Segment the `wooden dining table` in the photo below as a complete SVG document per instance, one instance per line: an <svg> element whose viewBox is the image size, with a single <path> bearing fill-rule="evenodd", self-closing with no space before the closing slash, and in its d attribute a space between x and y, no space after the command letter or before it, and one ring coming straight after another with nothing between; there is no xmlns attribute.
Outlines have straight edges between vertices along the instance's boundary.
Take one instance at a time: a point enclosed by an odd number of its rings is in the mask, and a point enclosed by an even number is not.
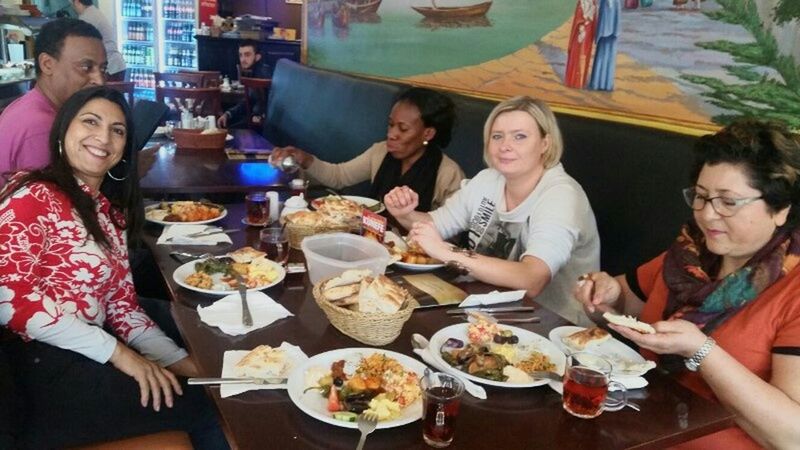
<svg viewBox="0 0 800 450"><path fill-rule="evenodd" d="M286 173L270 165L266 159L247 158L243 159L230 159L223 149L186 149L176 148L174 141L166 138L158 138L150 141L146 147L158 147L153 163L140 182L141 189L144 195L157 198L164 194L240 193L255 190L288 190L288 183L295 175ZM225 145L230 148L252 153L270 151L274 146L257 132L249 129L232 129L227 131L233 138Z"/></svg>
<svg viewBox="0 0 800 450"><path fill-rule="evenodd" d="M587 420L574 417L563 410L561 396L547 386L519 389L486 386L487 399L480 400L464 393L456 425L455 439L451 449L543 449L566 448L599 449L651 449L664 448L724 429L733 423L733 415L717 403L703 398L682 387L667 374L657 369L647 373L648 387L630 392L642 411L626 408L618 412L607 412L595 419ZM174 250L219 254L247 245L258 246L258 228L250 227L232 235L233 245L193 247L154 244L162 228L149 224L145 234L172 297L171 311L178 328L203 377L220 377L224 352L230 350L249 350L261 344L279 346L283 341L297 345L309 356L336 349L367 346L343 334L331 325L312 297L312 287L306 273L288 274L283 282L266 290L266 294L289 310L294 315L241 336L230 336L200 320L196 307L209 305L219 298L195 292L179 286L172 278L173 271L181 264L168 255ZM292 403L287 392L281 389L253 391L223 399L217 387L208 387L207 391L217 408L227 437L234 449L353 449L358 441L359 431L321 422L307 415ZM438 329L464 321L447 315L443 307L415 310L397 340L379 349L390 350L415 357L409 340L414 332L430 338ZM406 425L372 432L367 441L365 449L403 449L428 448L423 441L421 420ZM541 323L516 325L545 337L551 329L570 323L527 298L519 303L535 307ZM230 204L227 217L216 224L225 228L240 228L244 210L243 204ZM496 288L480 281L452 281L468 293L486 293ZM303 261L302 254L293 250L289 260ZM397 276L401 271L391 267L387 269ZM434 272L448 279L453 278L444 272Z"/></svg>

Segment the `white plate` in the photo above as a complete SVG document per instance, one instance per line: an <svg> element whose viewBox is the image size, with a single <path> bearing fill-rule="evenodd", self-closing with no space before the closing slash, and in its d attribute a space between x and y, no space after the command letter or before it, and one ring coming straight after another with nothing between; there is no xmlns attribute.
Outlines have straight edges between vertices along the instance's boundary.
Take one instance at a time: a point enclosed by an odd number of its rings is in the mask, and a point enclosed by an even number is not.
<svg viewBox="0 0 800 450"><path fill-rule="evenodd" d="M238 292L234 287L228 290L217 290L203 289L187 284L184 280L191 274L195 273L195 263L199 262L195 260L186 263L178 267L173 273L173 280L181 286L187 289L207 294L218 295L227 295ZM284 279L286 274L285 270L280 264L270 261L278 274L275 280L269 284L248 289L248 291L257 291L269 288L279 283Z"/></svg>
<svg viewBox="0 0 800 450"><path fill-rule="evenodd" d="M350 200L363 206L367 208L375 207L373 206L380 205L377 210L372 212L379 213L385 211L385 205L378 200L366 197L349 195L342 195L343 198ZM315 199L311 201L311 205L316 209L317 207L315 201L319 199Z"/></svg>
<svg viewBox="0 0 800 450"><path fill-rule="evenodd" d="M308 369L314 367L320 367L328 369L333 362L344 359L348 360L361 355L366 357L375 353L381 353L396 360L408 370L415 372L421 379L427 366L415 359L405 355L391 351L374 348L346 348L326 352L313 356L293 371L289 376L287 389L291 400L300 410L314 418L330 424L346 428L357 429L357 423L340 421L333 418L331 413L327 411L327 399L315 390L310 390L304 393L305 383L305 374ZM419 397L415 402L402 410L402 415L397 419L379 422L377 429L391 428L401 426L419 420L422 414L422 401Z"/></svg>
<svg viewBox="0 0 800 450"><path fill-rule="evenodd" d="M531 345L533 349L549 357L556 366L555 372L564 373L566 362L566 356L546 338L530 331L521 328L505 325L499 325L500 330L511 330L519 339L519 345ZM467 337L468 323L462 323L449 326L438 331L431 337L429 346L434 359L439 365L450 366L441 356L440 351L441 346L450 338L462 340L466 345L469 341ZM533 382L521 384L496 381L471 375L465 372L461 371L464 377L476 382L488 385L512 388L522 388L539 386L547 384L548 380L542 379L534 380Z"/></svg>
<svg viewBox="0 0 800 450"><path fill-rule="evenodd" d="M617 377L634 377L641 376L650 369L633 371L627 370L617 370L620 361L629 361L636 364L643 363L647 361L636 351L615 338L612 337L605 342L591 346L582 351L592 353L603 357L609 360L612 365L612 376ZM549 338L554 344L558 348L565 353L574 353L578 351L571 348L562 342L562 338L585 329L584 327L572 326L563 326L552 329L549 334Z"/></svg>
<svg viewBox="0 0 800 450"><path fill-rule="evenodd" d="M148 212L159 208L160 204L153 204L145 207L145 217L147 221L158 224L163 225L173 225L177 224L192 225L206 224L215 222L223 218L227 215L227 210L224 206L220 205L222 212L219 216L215 218L202 221L186 222L174 222L161 220L148 217Z"/></svg>
<svg viewBox="0 0 800 450"><path fill-rule="evenodd" d="M432 271L446 266L442 263L436 264L417 264L407 263L400 261L395 261L390 264L409 271L420 272ZM407 248L406 242L402 238L392 231L386 231L384 238L384 242L394 242L396 247L402 250Z"/></svg>

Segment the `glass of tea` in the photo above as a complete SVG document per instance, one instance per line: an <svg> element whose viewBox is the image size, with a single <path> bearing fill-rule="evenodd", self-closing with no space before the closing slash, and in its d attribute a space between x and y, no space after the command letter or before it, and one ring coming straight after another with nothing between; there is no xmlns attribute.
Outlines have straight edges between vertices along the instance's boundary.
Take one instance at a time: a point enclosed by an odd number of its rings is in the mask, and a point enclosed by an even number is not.
<svg viewBox="0 0 800 450"><path fill-rule="evenodd" d="M260 231L260 250L267 253L267 258L282 265L286 265L289 250L287 234L283 228L266 228Z"/></svg>
<svg viewBox="0 0 800 450"><path fill-rule="evenodd" d="M308 181L301 178L296 178L292 180L291 179L290 184L291 196L298 196L302 193L305 198L307 193Z"/></svg>
<svg viewBox="0 0 800 450"><path fill-rule="evenodd" d="M268 225L270 216L269 211L269 200L265 192L253 192L246 195L245 201L246 211L246 221L247 225L260 226Z"/></svg>
<svg viewBox="0 0 800 450"><path fill-rule="evenodd" d="M449 446L453 440L455 429L455 421L459 411L460 403L460 398L464 390L464 385L459 379L445 373L429 372L420 379L423 402L423 438L426 444L433 447L441 448Z"/></svg>
<svg viewBox="0 0 800 450"><path fill-rule="evenodd" d="M610 362L600 356L583 352L568 355L563 385L563 408L572 415L581 418L593 418L599 416L604 410L615 411L622 409L627 404L627 394L626 389L622 384L610 380L612 366ZM609 396L609 387L613 387L622 394L622 399L617 399Z"/></svg>

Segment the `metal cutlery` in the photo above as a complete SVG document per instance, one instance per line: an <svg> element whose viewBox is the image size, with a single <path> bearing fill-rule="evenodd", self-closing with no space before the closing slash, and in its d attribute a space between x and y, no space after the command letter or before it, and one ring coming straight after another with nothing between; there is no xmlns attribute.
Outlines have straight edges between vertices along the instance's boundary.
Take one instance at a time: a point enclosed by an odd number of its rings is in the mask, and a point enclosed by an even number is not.
<svg viewBox="0 0 800 450"><path fill-rule="evenodd" d="M375 430L377 426L378 419L376 415L368 412L364 412L359 415L357 422L358 428L361 432L361 436L358 444L356 450L362 450L364 446L367 436Z"/></svg>
<svg viewBox="0 0 800 450"><path fill-rule="evenodd" d="M563 376L551 371L535 371L528 374L535 379L547 379L561 382L563 380Z"/></svg>
<svg viewBox="0 0 800 450"><path fill-rule="evenodd" d="M225 384L256 384L260 385L277 384L283 384L287 382L287 378L228 378L223 377L223 378L188 378L188 384L193 385Z"/></svg>
<svg viewBox="0 0 800 450"><path fill-rule="evenodd" d="M477 311L487 313L499 313L522 312L533 312L536 307L528 306L513 306L509 307L466 307L447 310L446 313L452 315L462 315L472 311Z"/></svg>
<svg viewBox="0 0 800 450"><path fill-rule="evenodd" d="M233 275L237 282L237 289L239 293L241 298L242 308L242 321L243 325L248 327L253 326L253 321L249 307L247 301L247 287L241 274L235 271L231 271Z"/></svg>
<svg viewBox="0 0 800 450"><path fill-rule="evenodd" d="M182 235L170 236L164 240L168 242L174 239L183 238L193 238L204 237L219 234L228 234L241 231L238 227L237 229L208 230Z"/></svg>
<svg viewBox="0 0 800 450"><path fill-rule="evenodd" d="M539 323L541 320L541 318L537 316L523 317L501 317L493 316L494 320L499 323ZM461 315L451 315L451 317L456 318L465 318L469 317L465 314Z"/></svg>

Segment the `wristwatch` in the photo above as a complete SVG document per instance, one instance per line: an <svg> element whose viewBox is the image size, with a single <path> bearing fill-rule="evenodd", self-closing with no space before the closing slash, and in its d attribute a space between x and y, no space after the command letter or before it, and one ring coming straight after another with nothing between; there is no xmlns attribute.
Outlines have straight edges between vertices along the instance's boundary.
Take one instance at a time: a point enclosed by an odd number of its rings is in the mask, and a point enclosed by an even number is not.
<svg viewBox="0 0 800 450"><path fill-rule="evenodd" d="M685 359L685 364L686 368L690 371L695 372L699 370L700 365L704 359L710 352L716 342L713 338L707 337L706 341L703 344L690 358Z"/></svg>

